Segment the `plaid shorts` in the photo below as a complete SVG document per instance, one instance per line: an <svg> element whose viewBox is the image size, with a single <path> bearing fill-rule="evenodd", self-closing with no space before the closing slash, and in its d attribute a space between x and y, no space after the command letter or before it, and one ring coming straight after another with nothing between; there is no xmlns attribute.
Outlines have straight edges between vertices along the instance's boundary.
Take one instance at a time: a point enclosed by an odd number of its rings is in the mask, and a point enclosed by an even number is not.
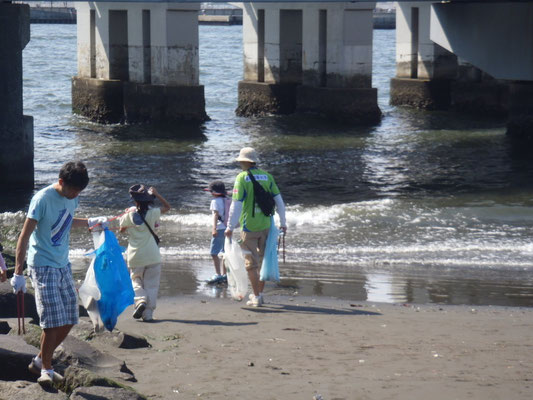
<svg viewBox="0 0 533 400"><path fill-rule="evenodd" d="M41 328L54 328L78 323L79 317L78 298L72 275L70 263L65 268L57 268L45 266L43 267L30 267L32 283L35 291L35 300Z"/></svg>

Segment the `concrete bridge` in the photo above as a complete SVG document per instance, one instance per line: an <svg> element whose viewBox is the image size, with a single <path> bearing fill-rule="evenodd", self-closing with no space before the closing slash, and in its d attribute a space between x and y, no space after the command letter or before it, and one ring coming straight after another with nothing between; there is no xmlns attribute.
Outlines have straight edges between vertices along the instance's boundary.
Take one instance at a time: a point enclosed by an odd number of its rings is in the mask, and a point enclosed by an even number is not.
<svg viewBox="0 0 533 400"><path fill-rule="evenodd" d="M429 109L458 108L478 112L509 114L508 132L520 136L533 137L533 3L526 1L452 1L444 3L429 1L401 1L397 3L396 77L391 77L391 103ZM237 113L244 116L268 113L310 112L336 119L347 119L359 124L372 124L380 120L376 89L371 87L372 67L372 12L377 2L341 1L263 1L238 3L243 9L244 80L239 83ZM175 120L207 120L203 86L199 84L198 19L199 1L183 0L179 2L142 1L109 1L77 2L78 28L78 75L72 79L72 110L100 122L151 122ZM0 1L0 182L10 188L33 188L33 119L22 114L22 51L29 40L29 6Z"/></svg>

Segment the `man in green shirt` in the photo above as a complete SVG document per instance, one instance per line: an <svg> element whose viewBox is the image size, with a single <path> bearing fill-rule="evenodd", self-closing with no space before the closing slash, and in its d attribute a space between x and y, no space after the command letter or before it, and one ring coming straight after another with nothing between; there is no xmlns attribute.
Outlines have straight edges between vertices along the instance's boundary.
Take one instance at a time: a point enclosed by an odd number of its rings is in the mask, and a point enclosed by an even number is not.
<svg viewBox="0 0 533 400"><path fill-rule="evenodd" d="M243 171L236 178L233 191L232 202L229 214L228 225L224 235L231 237L234 230L239 224L242 228L241 235L241 246L244 252L246 268L253 292L247 305L256 307L260 307L263 303L263 291L265 282L259 280L259 273L265 251L266 241L271 223L271 218L265 215L254 200L253 183L248 175L248 170L252 173L255 179L266 191L272 195L276 204L276 210L280 219L280 231L286 232L285 206L278 187L272 175L257 167L257 156L254 148L246 147L240 150L238 161Z"/></svg>

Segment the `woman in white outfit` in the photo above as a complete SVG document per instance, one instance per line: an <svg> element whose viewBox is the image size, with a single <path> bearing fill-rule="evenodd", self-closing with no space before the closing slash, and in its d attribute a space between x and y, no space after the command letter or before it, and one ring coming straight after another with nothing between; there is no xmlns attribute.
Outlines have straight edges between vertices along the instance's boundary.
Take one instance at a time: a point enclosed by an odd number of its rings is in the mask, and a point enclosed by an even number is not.
<svg viewBox="0 0 533 400"><path fill-rule="evenodd" d="M148 189L143 185L136 184L129 189L130 196L135 202L136 206L129 209L119 220L121 232L126 232L128 237L127 262L135 294L135 309L132 317L148 322L153 320L153 313L156 307L156 302L160 283L161 263L161 257L158 245L159 239L153 230L161 215L170 210L170 205L157 191L153 186ZM161 202L162 207L152 207L156 198Z"/></svg>

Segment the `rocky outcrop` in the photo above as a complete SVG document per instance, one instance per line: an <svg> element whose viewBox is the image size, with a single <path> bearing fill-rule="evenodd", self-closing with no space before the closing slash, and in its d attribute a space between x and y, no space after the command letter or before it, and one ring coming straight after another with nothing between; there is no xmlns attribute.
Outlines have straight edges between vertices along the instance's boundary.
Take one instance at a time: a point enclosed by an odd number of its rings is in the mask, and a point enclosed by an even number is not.
<svg viewBox="0 0 533 400"><path fill-rule="evenodd" d="M52 389L45 391L38 383L21 380L11 381L6 382L0 381L0 400L65 400L69 398L68 395L56 389Z"/></svg>
<svg viewBox="0 0 533 400"><path fill-rule="evenodd" d="M117 346L142 347L150 346L148 342L144 339L135 335L126 334L118 331L101 333L96 335L92 332L92 323L85 321L81 321L54 353L54 368L65 377L64 383L52 389L45 391L36 382L37 377L28 371L28 366L33 356L37 355L40 342L41 330L39 326L28 324L25 335L21 336L16 335L16 330L11 329L9 335L0 335L0 400L14 399L29 400L68 399L84 399L95 398L125 400L138 400L146 398L127 386L127 382L136 382L135 375L128 368L124 362L109 354L102 352L86 341L89 340L110 342Z"/></svg>
<svg viewBox="0 0 533 400"><path fill-rule="evenodd" d="M36 355L39 351L37 348L25 342L22 337L10 335L0 335L0 381L29 380L35 381L35 376L28 371L28 366L31 361L32 357ZM4 391L1 391L0 397L1 399Z"/></svg>
<svg viewBox="0 0 533 400"><path fill-rule="evenodd" d="M128 369L124 361L122 361L109 354L101 352L87 342L80 340L70 334L58 348L54 354L56 361L65 366L73 365L78 366L102 376L112 379L119 379L125 381L136 381L134 374Z"/></svg>

